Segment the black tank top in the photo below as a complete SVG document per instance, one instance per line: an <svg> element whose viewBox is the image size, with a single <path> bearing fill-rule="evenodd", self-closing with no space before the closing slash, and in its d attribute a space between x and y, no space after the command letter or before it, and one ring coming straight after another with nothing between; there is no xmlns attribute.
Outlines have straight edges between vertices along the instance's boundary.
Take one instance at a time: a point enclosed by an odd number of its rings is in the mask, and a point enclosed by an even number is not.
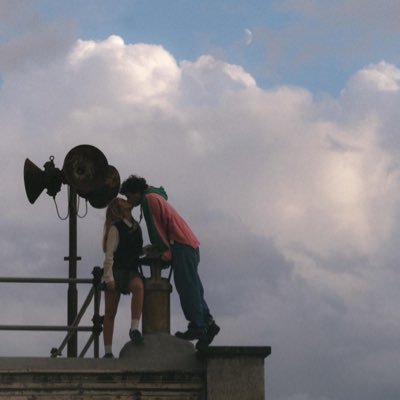
<svg viewBox="0 0 400 400"><path fill-rule="evenodd" d="M143 243L142 232L139 224L135 222L132 228L130 228L122 221L118 221L113 225L118 229L119 235L119 243L114 255L114 259L113 268L128 270L137 268L139 258L142 252Z"/></svg>

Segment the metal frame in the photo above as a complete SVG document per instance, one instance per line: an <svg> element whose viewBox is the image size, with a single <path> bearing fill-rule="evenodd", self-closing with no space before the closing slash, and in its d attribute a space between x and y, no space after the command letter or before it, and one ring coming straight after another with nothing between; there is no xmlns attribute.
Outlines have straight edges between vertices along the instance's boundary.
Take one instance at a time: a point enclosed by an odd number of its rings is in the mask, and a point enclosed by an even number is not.
<svg viewBox="0 0 400 400"><path fill-rule="evenodd" d="M51 349L51 357L56 357L62 355L62 351L66 345L70 343L71 339L76 340L78 331L93 332L79 355L80 358L84 357L87 351L93 343L94 347L94 358L99 358L99 337L102 331L103 318L100 314L101 282L102 271L100 267L94 267L92 274L94 279L66 278L34 278L0 277L0 283L45 283L66 284L76 286L76 284L93 284L90 291L73 321L68 320L68 326L40 325L0 325L0 331L67 331L67 334L59 347ZM78 326L93 298L94 306L94 314L92 320L93 326Z"/></svg>

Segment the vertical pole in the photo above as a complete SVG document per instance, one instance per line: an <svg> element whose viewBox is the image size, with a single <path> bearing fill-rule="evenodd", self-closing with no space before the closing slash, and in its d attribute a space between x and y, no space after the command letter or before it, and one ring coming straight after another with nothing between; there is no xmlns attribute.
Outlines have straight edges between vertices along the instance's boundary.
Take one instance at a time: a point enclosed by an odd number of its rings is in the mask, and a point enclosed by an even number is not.
<svg viewBox="0 0 400 400"><path fill-rule="evenodd" d="M92 319L93 325L93 333L94 342L93 340L94 348L94 358L99 358L99 337L102 331L103 321L103 317L100 316L101 291L100 291L102 275L103 274L102 269L98 266L94 267L92 272L93 276L94 301L94 314Z"/></svg>
<svg viewBox="0 0 400 400"><path fill-rule="evenodd" d="M95 288L94 299L94 314L93 318L95 319L93 323L99 323L99 318L101 318L99 314L100 310L100 292L99 287ZM100 329L100 332L94 332L94 358L99 358L99 336L101 331Z"/></svg>
<svg viewBox="0 0 400 400"><path fill-rule="evenodd" d="M69 262L69 278L73 279L77 277L77 200L77 194L75 189L69 186L69 255L67 258ZM77 305L78 301L77 296L77 290L76 283L71 283L70 281L68 288L68 326L72 326L73 323L77 315ZM77 331L75 331L68 343L68 349L67 351L68 357L77 357Z"/></svg>

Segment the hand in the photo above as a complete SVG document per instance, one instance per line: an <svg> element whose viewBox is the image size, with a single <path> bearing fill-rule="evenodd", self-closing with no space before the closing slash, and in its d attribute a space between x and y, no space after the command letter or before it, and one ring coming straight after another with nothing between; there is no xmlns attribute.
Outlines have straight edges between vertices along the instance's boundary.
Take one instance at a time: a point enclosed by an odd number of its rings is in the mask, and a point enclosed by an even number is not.
<svg viewBox="0 0 400 400"><path fill-rule="evenodd" d="M161 257L160 251L158 249L155 245L151 245L151 244L143 247L143 252L147 258L152 259L157 259Z"/></svg>
<svg viewBox="0 0 400 400"><path fill-rule="evenodd" d="M162 263L161 264L161 268L164 269L171 267L172 267L172 261L170 255L171 254L163 254L161 258Z"/></svg>

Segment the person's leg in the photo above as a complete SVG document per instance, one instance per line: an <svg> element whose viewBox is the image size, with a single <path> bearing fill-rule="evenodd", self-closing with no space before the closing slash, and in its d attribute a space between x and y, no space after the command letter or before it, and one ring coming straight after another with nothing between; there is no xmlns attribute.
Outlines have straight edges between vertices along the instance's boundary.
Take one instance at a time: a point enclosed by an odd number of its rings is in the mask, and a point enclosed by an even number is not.
<svg viewBox="0 0 400 400"><path fill-rule="evenodd" d="M104 345L106 353L112 353L111 347L112 345L114 326L114 322L118 307L120 296L120 292L113 290L105 290L105 307L104 312L103 335Z"/></svg>
<svg viewBox="0 0 400 400"><path fill-rule="evenodd" d="M140 320L143 308L144 290L143 280L138 277L134 277L129 283L129 290L132 294L131 299L131 320Z"/></svg>
<svg viewBox="0 0 400 400"><path fill-rule="evenodd" d="M131 326L130 330L129 335L132 341L136 343L143 343L143 338L139 330L139 324L142 313L143 307L144 291L144 287L143 280L139 277L135 277L130 281L128 286L131 293Z"/></svg>
<svg viewBox="0 0 400 400"><path fill-rule="evenodd" d="M204 290L198 271L198 266L200 262L200 253L198 248L196 249L195 250L195 254L197 266L196 267L197 285L199 288L199 290L204 321L208 322L206 323L211 323L212 320L213 322L213 318L211 314L208 306L204 298Z"/></svg>
<svg viewBox="0 0 400 400"><path fill-rule="evenodd" d="M198 267L200 260L200 256L199 249L194 249L188 248L192 251L187 251L188 246L178 246L174 245L173 252L173 264L175 285L179 294L183 311L189 323L187 332L176 332L175 336L182 339L189 340L199 339L200 347L209 345L220 330L210 313L209 308L204 298L204 289L198 271Z"/></svg>
<svg viewBox="0 0 400 400"><path fill-rule="evenodd" d="M189 246L174 244L172 252L172 263L174 274L174 278L175 286L179 295L182 309L186 319L190 322L189 327L203 329L207 327L207 322L204 317L204 305L205 303L202 297L202 286L197 271L199 259L197 251Z"/></svg>

